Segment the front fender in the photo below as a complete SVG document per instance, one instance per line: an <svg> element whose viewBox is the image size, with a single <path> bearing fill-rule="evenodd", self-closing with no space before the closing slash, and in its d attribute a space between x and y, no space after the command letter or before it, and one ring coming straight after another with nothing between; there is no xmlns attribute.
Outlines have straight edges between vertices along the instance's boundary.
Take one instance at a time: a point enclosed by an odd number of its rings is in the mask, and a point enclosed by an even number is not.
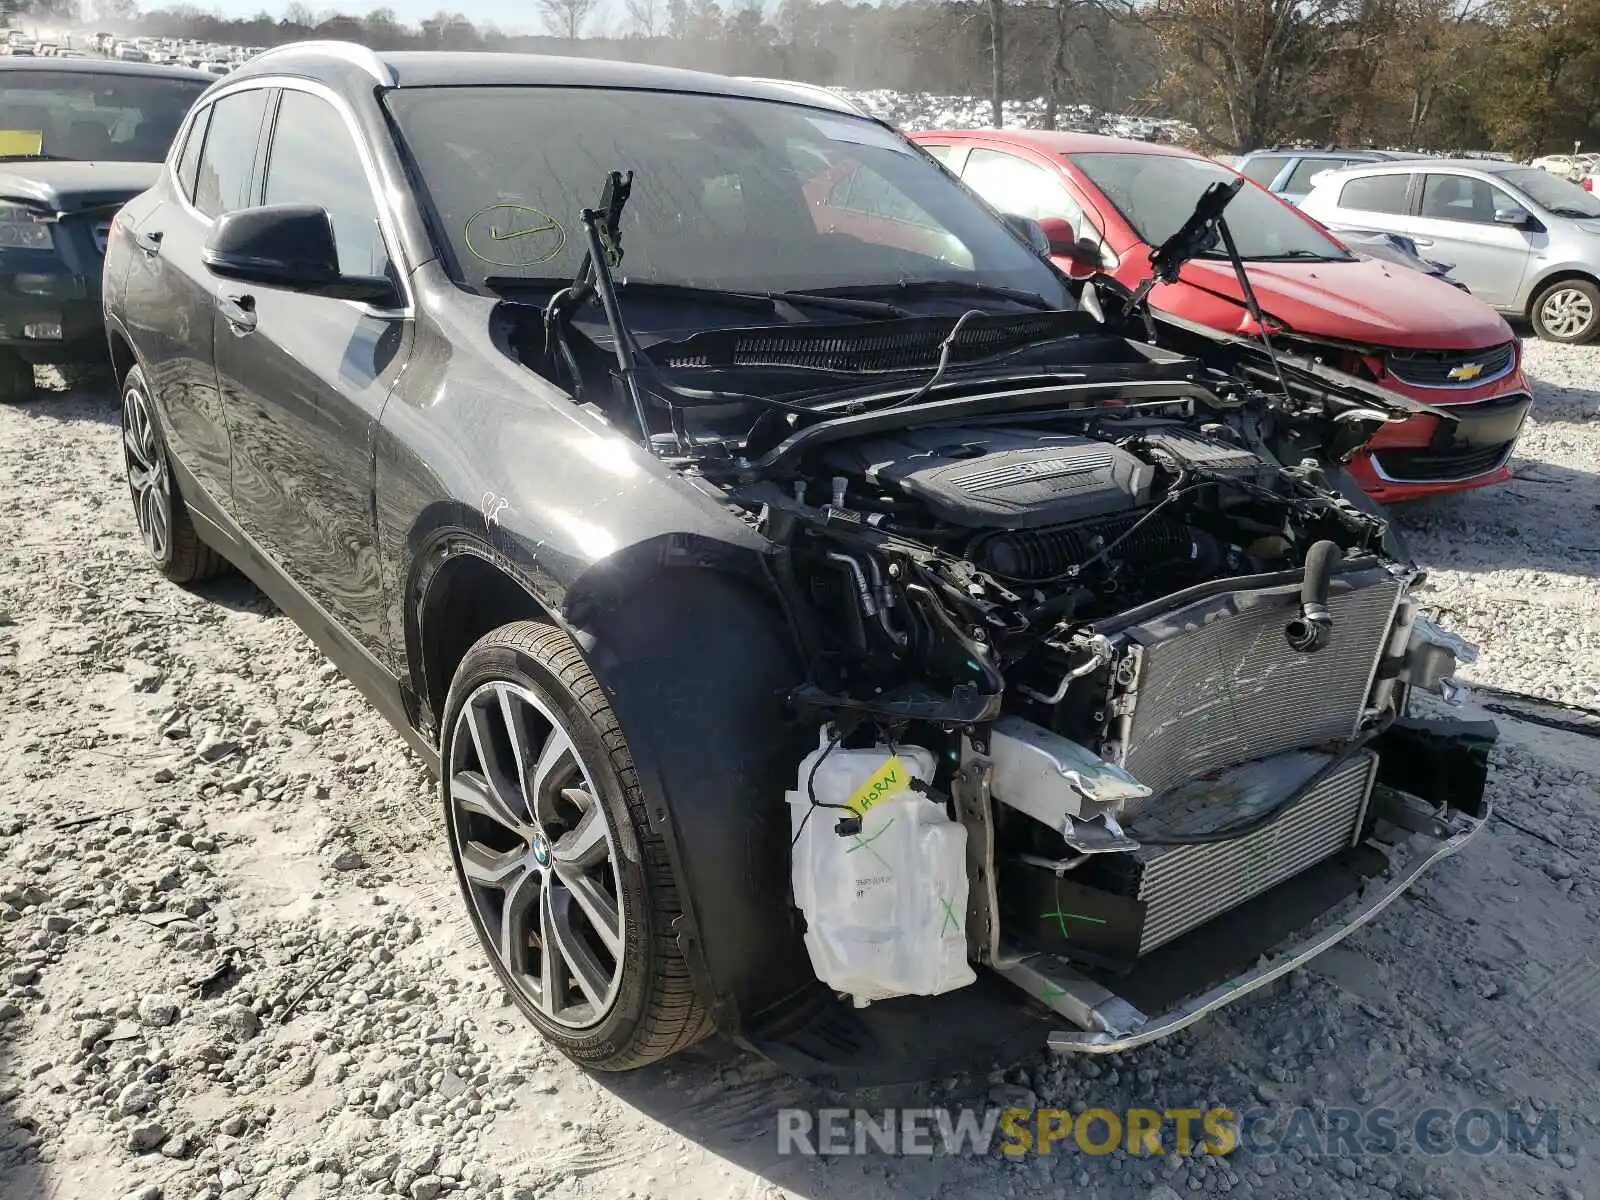
<svg viewBox="0 0 1600 1200"><path fill-rule="evenodd" d="M724 1034L738 1037L751 1015L808 982L811 976L788 883L789 820L784 796L816 734L791 720L786 697L806 674L775 591L757 579L711 568L647 566L638 558L611 573L604 588L590 586L568 616L577 637L621 724L649 807L650 824L667 846L684 911L672 925L703 1002Z"/></svg>

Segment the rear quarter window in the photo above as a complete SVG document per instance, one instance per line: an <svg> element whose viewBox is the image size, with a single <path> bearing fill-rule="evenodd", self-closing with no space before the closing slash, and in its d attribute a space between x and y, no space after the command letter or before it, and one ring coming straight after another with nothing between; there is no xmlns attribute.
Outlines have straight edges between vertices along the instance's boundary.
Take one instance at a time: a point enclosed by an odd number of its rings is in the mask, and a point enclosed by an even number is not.
<svg viewBox="0 0 1600 1200"><path fill-rule="evenodd" d="M1282 156L1264 156L1250 159L1238 168L1242 174L1263 187L1269 187L1281 171L1287 159Z"/></svg>
<svg viewBox="0 0 1600 1200"><path fill-rule="evenodd" d="M208 106L196 114L189 128L185 143L176 165L175 173L179 190L184 199L192 202L200 157L212 109Z"/></svg>
<svg viewBox="0 0 1600 1200"><path fill-rule="evenodd" d="M1314 177L1324 171L1340 169L1351 164L1351 160L1339 158L1304 158L1299 161L1285 183L1284 191L1298 195L1310 192Z"/></svg>
<svg viewBox="0 0 1600 1200"><path fill-rule="evenodd" d="M1390 214L1402 214L1406 212L1406 199L1411 175L1398 173L1353 178L1345 182L1340 191L1339 208Z"/></svg>

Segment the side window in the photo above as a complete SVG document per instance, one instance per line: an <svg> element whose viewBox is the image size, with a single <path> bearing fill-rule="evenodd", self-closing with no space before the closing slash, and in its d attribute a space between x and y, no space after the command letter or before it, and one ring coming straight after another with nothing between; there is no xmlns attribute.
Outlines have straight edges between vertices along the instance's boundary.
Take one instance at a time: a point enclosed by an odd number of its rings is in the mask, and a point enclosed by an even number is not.
<svg viewBox="0 0 1600 1200"><path fill-rule="evenodd" d="M1401 214L1406 213L1406 199L1410 175L1398 173L1369 176L1350 180L1344 183L1340 192L1339 208L1378 213Z"/></svg>
<svg viewBox="0 0 1600 1200"><path fill-rule="evenodd" d="M963 181L1000 212L1033 218L1055 217L1067 220L1079 236L1093 232L1085 221L1083 212L1061 181L1044 168L1009 154L982 148L973 148L963 173Z"/></svg>
<svg viewBox="0 0 1600 1200"><path fill-rule="evenodd" d="M1429 172L1424 177L1420 215L1435 219L1493 224L1496 208L1522 208L1518 203L1486 181L1464 176Z"/></svg>
<svg viewBox="0 0 1600 1200"><path fill-rule="evenodd" d="M372 276L384 274L389 264L378 221L378 209L352 135L337 109L321 98L305 92L284 89L274 127L266 175L265 200L267 204L313 204L323 206L330 215L342 274Z"/></svg>
<svg viewBox="0 0 1600 1200"><path fill-rule="evenodd" d="M1311 191L1313 177L1323 171L1337 169L1348 165L1348 160L1336 158L1302 158L1298 162L1285 183L1283 191L1297 195Z"/></svg>
<svg viewBox="0 0 1600 1200"><path fill-rule="evenodd" d="M942 163L949 164L955 155L957 147L945 144L922 143L922 148Z"/></svg>
<svg viewBox="0 0 1600 1200"><path fill-rule="evenodd" d="M1268 155L1253 158L1239 168L1241 173L1264 188L1269 188L1282 169L1286 161L1285 157Z"/></svg>
<svg viewBox="0 0 1600 1200"><path fill-rule="evenodd" d="M208 106L197 113L190 126L187 138L177 163L175 173L180 192L186 200L193 200L200 158L213 108Z"/></svg>
<svg viewBox="0 0 1600 1200"><path fill-rule="evenodd" d="M261 125L269 93L267 89L253 89L226 96L214 102L199 161L194 193L194 206L210 218L250 205L249 192Z"/></svg>

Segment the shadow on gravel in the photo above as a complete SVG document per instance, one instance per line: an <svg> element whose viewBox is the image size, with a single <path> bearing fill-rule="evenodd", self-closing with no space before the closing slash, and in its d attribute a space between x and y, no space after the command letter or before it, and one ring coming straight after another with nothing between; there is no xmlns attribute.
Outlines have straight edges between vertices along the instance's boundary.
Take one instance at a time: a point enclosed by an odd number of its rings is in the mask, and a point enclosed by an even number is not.
<svg viewBox="0 0 1600 1200"><path fill-rule="evenodd" d="M237 612L246 612L262 616L276 616L281 611L254 583L241 573L232 571L227 574L190 586L190 590L198 597L212 604Z"/></svg>
<svg viewBox="0 0 1600 1200"><path fill-rule="evenodd" d="M36 389L33 397L10 406L26 417L56 420L90 421L113 425L120 423L120 411L115 383L107 367L42 367L36 371Z"/></svg>
<svg viewBox="0 0 1600 1200"><path fill-rule="evenodd" d="M1532 419L1541 425L1560 424L1586 425L1600 429L1600 389L1558 385L1536 377L1532 380L1534 396ZM1600 382L1600 345L1594 349L1595 378Z"/></svg>
<svg viewBox="0 0 1600 1200"><path fill-rule="evenodd" d="M28 1086L21 1075L21 1065L7 1060L13 1055L9 1036L0 1036L0 1147L5 1147L0 1152L0 1196L17 1199L43 1197L52 1194L47 1182L46 1170L31 1146L24 1152L18 1149L18 1142L25 1137L31 1138L31 1122L25 1124L19 1113L20 1090ZM19 1095L14 1097L9 1093L12 1087L19 1088Z"/></svg>
<svg viewBox="0 0 1600 1200"><path fill-rule="evenodd" d="M1461 570L1512 568L1587 575L1600 571L1600 473L1574 469L1541 461L1515 459L1513 480L1503 485L1392 506L1389 510L1417 559L1425 565Z"/></svg>
<svg viewBox="0 0 1600 1200"><path fill-rule="evenodd" d="M942 1190L957 1174L962 1194L983 1200L1008 1195L1005 1176L995 1176L985 1158L883 1154L821 1158L792 1150L780 1154L780 1110L799 1110L812 1120L820 1110L914 1108L986 1104L986 1085L978 1081L945 1081L934 1098L933 1089L921 1084L838 1093L810 1085L739 1049L718 1036L658 1066L621 1074L590 1073L589 1078L620 1101L711 1153L805 1200L858 1200L869 1192L873 1200L922 1200ZM800 1130L801 1139L815 1142L817 1130ZM752 1188L746 1195L759 1198L766 1193ZM980 1164L969 1171L955 1164Z"/></svg>

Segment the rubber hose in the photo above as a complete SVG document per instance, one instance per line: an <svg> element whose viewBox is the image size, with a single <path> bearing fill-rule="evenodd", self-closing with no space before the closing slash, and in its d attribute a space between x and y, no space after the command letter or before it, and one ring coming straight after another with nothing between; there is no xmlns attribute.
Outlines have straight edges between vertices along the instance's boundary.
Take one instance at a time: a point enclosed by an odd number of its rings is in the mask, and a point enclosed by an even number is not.
<svg viewBox="0 0 1600 1200"><path fill-rule="evenodd" d="M1291 647L1298 652L1311 653L1324 648L1331 639L1333 620L1327 606L1332 563L1341 555L1340 548L1333 541L1321 540L1312 545L1306 555L1299 613L1285 626L1285 635Z"/></svg>

